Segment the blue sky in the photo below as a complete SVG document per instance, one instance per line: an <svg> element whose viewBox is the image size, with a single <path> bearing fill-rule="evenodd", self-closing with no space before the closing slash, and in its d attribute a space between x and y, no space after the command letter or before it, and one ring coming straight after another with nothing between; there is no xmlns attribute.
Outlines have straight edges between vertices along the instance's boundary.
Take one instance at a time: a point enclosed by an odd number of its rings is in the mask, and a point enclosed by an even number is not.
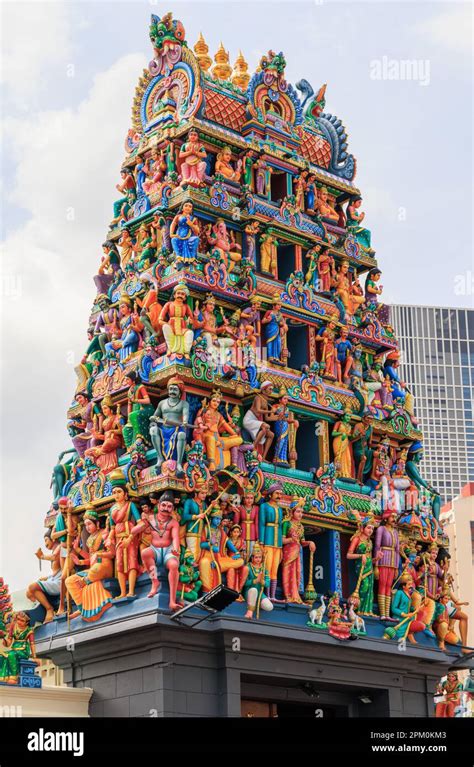
<svg viewBox="0 0 474 767"><path fill-rule="evenodd" d="M357 157L357 182L363 194L363 208L383 274L384 298L399 303L472 306L472 4L442 2L218 2L3 2L2 7L3 153L2 157L3 317L3 453L3 520L18 543L7 548L2 534L3 558L0 569L15 589L37 573L32 553L41 541L43 518L50 502L49 475L57 453L68 445L64 415L75 388L74 368L85 349L87 319L94 292L93 281L111 213L136 82L151 56L148 32L149 15L170 10L183 21L191 47L202 30L213 55L221 40L234 61L241 48L253 72L261 54L271 49L285 52L289 82L305 77L316 89L326 81L326 110L342 118L349 136L349 150ZM416 62L418 77L374 80L373 72L384 63L393 71L405 61Z"/></svg>

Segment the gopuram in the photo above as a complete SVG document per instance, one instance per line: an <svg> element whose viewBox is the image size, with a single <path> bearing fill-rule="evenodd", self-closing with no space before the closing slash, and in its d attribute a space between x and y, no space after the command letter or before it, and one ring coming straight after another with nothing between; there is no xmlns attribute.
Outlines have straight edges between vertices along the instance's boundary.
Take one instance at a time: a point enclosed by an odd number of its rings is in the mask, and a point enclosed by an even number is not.
<svg viewBox="0 0 474 767"><path fill-rule="evenodd" d="M197 715L238 716L252 710L252 701L300 702L304 685L317 688L322 705L343 715L430 715L435 684L458 654L466 651L467 619L451 586L449 545L438 523L441 496L422 477L423 436L414 414L413 396L399 376L399 348L382 295L382 281L342 120L326 111L326 85L314 88L304 78L292 86L285 78L285 54L268 50L252 74L241 52L233 66L222 43L212 59L202 33L194 46L187 43L184 24L170 14L150 17L151 62L138 79L117 190L94 278L96 289L67 423L71 440L53 468L53 499L45 519L45 547L35 554L51 563L51 576L29 586L38 655L53 658L70 685L95 689L90 712L95 716ZM216 608L201 621L206 594ZM16 665L0 661L9 683Z"/></svg>

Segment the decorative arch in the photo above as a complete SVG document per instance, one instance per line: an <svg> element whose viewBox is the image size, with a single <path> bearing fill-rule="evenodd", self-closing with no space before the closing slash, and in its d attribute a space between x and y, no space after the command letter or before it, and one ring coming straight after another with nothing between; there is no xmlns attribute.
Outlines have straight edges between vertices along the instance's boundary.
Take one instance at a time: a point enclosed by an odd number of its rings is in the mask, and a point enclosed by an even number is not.
<svg viewBox="0 0 474 767"><path fill-rule="evenodd" d="M169 109L174 109L176 122L188 119L197 112L202 102L203 96L200 81L200 72L198 64L194 56L187 48L182 48L182 60L177 62L168 74L160 74L152 78L145 90L142 97L140 107L140 127L143 132L148 132L162 120L161 115L164 105Z"/></svg>

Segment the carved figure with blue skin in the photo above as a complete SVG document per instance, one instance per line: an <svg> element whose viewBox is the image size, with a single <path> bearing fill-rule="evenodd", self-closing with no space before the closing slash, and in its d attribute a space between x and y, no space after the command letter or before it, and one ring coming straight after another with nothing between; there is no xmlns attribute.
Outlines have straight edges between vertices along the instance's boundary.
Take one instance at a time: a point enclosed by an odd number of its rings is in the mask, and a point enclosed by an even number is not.
<svg viewBox="0 0 474 767"><path fill-rule="evenodd" d="M406 397L405 384L400 378L397 370L400 364L399 357L399 351L389 352L385 360L384 367L384 374L389 376L392 386L392 395L394 399L398 399L403 403Z"/></svg>
<svg viewBox="0 0 474 767"><path fill-rule="evenodd" d="M184 470L182 464L186 441L186 428L189 417L189 406L185 399L183 382L176 377L169 380L167 388L169 397L159 402L154 414L150 419L150 436L157 455L156 469L160 469L164 461L176 460L176 474L182 474Z"/></svg>
<svg viewBox="0 0 474 767"><path fill-rule="evenodd" d="M431 506L433 515L438 522L441 505L441 498L438 492L425 480L422 477L419 470L419 465L423 457L423 444L419 441L415 441L408 450L408 459L405 467L406 473L416 486L419 489L423 488L431 494Z"/></svg>

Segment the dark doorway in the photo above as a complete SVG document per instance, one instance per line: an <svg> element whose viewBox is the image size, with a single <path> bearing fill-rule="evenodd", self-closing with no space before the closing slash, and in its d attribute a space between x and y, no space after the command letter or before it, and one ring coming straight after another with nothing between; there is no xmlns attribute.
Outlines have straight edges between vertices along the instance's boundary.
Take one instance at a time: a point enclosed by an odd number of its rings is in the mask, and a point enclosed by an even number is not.
<svg viewBox="0 0 474 767"><path fill-rule="evenodd" d="M287 174L284 172L279 172L274 169L271 175L271 180L270 184L271 190L271 200L274 202L281 203L287 194Z"/></svg>
<svg viewBox="0 0 474 767"><path fill-rule="evenodd" d="M295 272L295 246L288 243L282 243L277 246L277 266L278 280L286 283L291 274Z"/></svg>
<svg viewBox="0 0 474 767"><path fill-rule="evenodd" d="M288 366L296 370L300 370L301 366L308 363L309 333L309 329L307 325L301 324L294 324L290 321L288 324L287 345L289 353Z"/></svg>
<svg viewBox="0 0 474 767"><path fill-rule="evenodd" d="M296 469L307 472L320 465L319 450L319 440L315 433L315 429L318 421L312 418L308 419L303 419L299 413L295 416L299 422L299 426L296 433L296 450L297 454Z"/></svg>

